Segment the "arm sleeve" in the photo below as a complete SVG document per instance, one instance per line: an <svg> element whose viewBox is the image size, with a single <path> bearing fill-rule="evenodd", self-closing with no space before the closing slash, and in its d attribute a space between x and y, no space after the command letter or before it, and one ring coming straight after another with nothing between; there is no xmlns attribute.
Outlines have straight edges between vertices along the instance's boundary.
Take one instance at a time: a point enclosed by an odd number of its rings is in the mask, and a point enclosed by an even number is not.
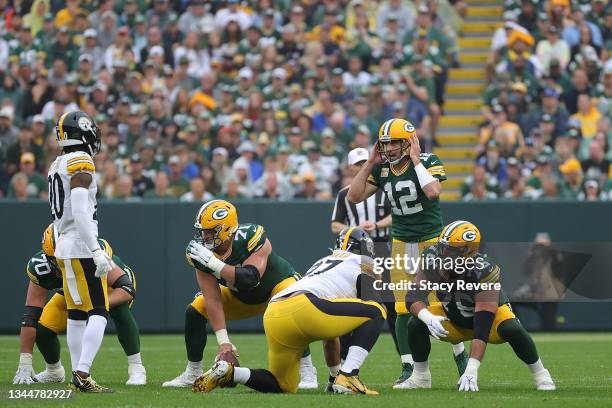
<svg viewBox="0 0 612 408"><path fill-rule="evenodd" d="M73 217L80 237L87 246L92 252L100 248L97 238L88 227L89 222L88 220L94 215L89 213L88 208L88 190L82 187L78 187L71 190L71 204Z"/></svg>
<svg viewBox="0 0 612 408"><path fill-rule="evenodd" d="M336 197L335 203L333 211L331 220L342 223L346 223L347 218L347 214L346 207L344 199L346 196L346 190L341 190Z"/></svg>

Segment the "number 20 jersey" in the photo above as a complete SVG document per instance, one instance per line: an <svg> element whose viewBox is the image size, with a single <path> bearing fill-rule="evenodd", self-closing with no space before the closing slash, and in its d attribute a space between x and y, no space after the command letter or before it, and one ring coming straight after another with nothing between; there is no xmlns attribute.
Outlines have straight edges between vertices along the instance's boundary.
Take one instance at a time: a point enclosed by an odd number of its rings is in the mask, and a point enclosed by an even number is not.
<svg viewBox="0 0 612 408"><path fill-rule="evenodd" d="M414 166L410 159L401 166L392 166L387 162L375 166L367 182L385 191L392 207L392 238L405 242L421 242L438 236L443 227L439 199L429 200L421 188ZM435 154L421 153L420 157L421 162L430 174L441 182L447 179L442 161Z"/></svg>
<svg viewBox="0 0 612 408"><path fill-rule="evenodd" d="M96 199L97 187L94 177L95 167L91 156L85 152L79 151L60 155L51 165L48 173L49 193L49 201L54 225L54 229L57 234L55 256L60 259L91 258L92 254L78 233L72 212L70 183L73 176L79 173L87 173L92 175L92 181L88 187L87 226L97 238L98 234L98 227L95 215L97 204Z"/></svg>
<svg viewBox="0 0 612 408"><path fill-rule="evenodd" d="M371 265L364 265L362 261L365 257L346 251L339 250L335 250L332 254L317 261L307 272L305 276L294 284L286 288L274 296L272 300L286 296L299 291L311 293L320 298L334 299L347 298L358 298L358 278L361 274L362 270L371 269Z"/></svg>

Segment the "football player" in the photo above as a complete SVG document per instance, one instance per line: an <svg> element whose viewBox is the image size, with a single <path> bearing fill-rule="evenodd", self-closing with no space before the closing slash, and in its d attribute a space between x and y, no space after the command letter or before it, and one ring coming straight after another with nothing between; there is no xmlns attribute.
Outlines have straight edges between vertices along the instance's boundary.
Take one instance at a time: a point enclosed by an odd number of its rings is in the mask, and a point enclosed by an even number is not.
<svg viewBox="0 0 612 408"><path fill-rule="evenodd" d="M226 360L219 360L201 377L193 385L193 392L209 392L218 387L238 383L261 392L280 393L295 393L298 388L300 356L310 343L320 340L333 341L338 337L352 332L347 356L335 378L332 388L335 393L350 394L378 395L378 392L368 389L359 378L359 370L378 338L386 317L386 312L374 287L375 276L372 269L372 258L374 254L374 243L365 230L358 227L351 227L343 230L337 238L333 253L317 261L309 270L303 279L273 296L264 314L263 322L268 345L268 369L252 369L235 366Z"/></svg>
<svg viewBox="0 0 612 408"><path fill-rule="evenodd" d="M407 120L396 118L387 121L381 126L376 147L351 183L347 196L349 200L355 203L361 202L381 188L386 193L392 205L392 259L407 257L416 260L425 248L435 243L443 225L439 202L442 181L447 180L442 161L434 154L421 152L415 127ZM401 389L412 371L412 359L407 334L409 312L405 307L404 299L406 291L395 290L394 294L396 301L396 337L401 357L402 371L393 388ZM460 375L465 368L468 359L463 343L453 345L453 353ZM396 264L391 269L391 282L397 282L412 279L416 271L405 269Z"/></svg>
<svg viewBox="0 0 612 408"><path fill-rule="evenodd" d="M101 145L100 130L89 115L80 111L71 111L60 115L55 128L56 138L62 152L51 165L48 172L49 200L54 227L57 233L57 238L55 255L62 274L63 288L68 311L67 330L67 341L71 359L72 374L71 387L82 392L113 392L110 388L104 387L96 383L90 375L91 367L103 339L109 309L107 289L107 275L113 268L112 260L99 244L98 231L95 171L93 156L99 152Z"/></svg>
<svg viewBox="0 0 612 408"><path fill-rule="evenodd" d="M477 227L468 221L456 221L446 226L441 233L437 244L426 249L423 254L424 264L415 277L416 290L408 292L406 303L412 315L409 321L409 338L414 360L414 369L405 388L431 388L431 376L427 361L431 346L429 335L444 341L453 343L471 340L471 350L466 370L460 378L458 384L459 391L478 391L478 370L488 343L497 344L508 342L516 354L528 367L532 374L537 390L555 390L555 385L548 370L544 368L533 340L513 313L508 299L501 289L501 268L489 260L486 255L478 252L481 235ZM428 292L422 283L435 284L445 283L454 285L438 291L437 297L442 303L426 305Z"/></svg>
<svg viewBox="0 0 612 408"><path fill-rule="evenodd" d="M43 233L42 250L32 256L27 265L26 270L29 280L25 307L20 334L21 353L19 366L12 384L50 383L63 382L65 372L60 360L60 344L57 336L66 330L67 308L62 287L61 273L55 258L55 237L52 223ZM116 325L118 338L128 358L128 379L125 385L146 385L146 372L141 360L138 326L130 310L136 291L136 283L134 273L117 255L113 254L110 245L104 239L99 239L100 245L112 259L115 266L108 275L107 281L109 294L109 313ZM32 352L35 341L46 362L46 370L35 375L32 366ZM47 293L53 290L58 290L46 304Z"/></svg>
<svg viewBox="0 0 612 408"><path fill-rule="evenodd" d="M163 387L182 387L191 386L196 379L202 375L202 358L207 338L205 325L209 322L216 335L218 346L218 356L228 352L238 353L228 336L225 320L238 320L263 314L271 297L298 280L299 276L290 263L275 253L263 227L252 223L239 224L235 205L223 200L213 200L204 204L197 213L194 226L196 231L195 238L189 242L186 252L187 262L196 269L196 278L201 291L187 308L185 316L185 339L188 361L186 370L174 379L163 383ZM318 388L316 370L312 363L310 353L307 349L301 361L302 388Z"/></svg>

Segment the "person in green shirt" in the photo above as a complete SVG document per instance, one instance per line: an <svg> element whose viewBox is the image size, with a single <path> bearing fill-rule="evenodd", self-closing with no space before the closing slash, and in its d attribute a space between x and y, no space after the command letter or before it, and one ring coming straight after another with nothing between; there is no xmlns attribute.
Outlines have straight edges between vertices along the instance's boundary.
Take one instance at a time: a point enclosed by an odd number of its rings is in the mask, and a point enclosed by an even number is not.
<svg viewBox="0 0 612 408"><path fill-rule="evenodd" d="M25 152L21 155L20 162L20 171L27 177L28 183L27 189L29 197L35 198L46 199L48 195L48 186L47 181L44 176L35 170L35 157L33 153L29 152ZM15 197L15 192L13 189L13 183L10 183L8 194L9 197Z"/></svg>

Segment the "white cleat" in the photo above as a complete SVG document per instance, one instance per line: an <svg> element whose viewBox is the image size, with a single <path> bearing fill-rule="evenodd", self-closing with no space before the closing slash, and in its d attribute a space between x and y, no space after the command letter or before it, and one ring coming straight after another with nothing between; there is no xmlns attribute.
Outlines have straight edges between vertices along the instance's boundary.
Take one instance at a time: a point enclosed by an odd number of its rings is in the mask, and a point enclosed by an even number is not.
<svg viewBox="0 0 612 408"><path fill-rule="evenodd" d="M196 379L198 379L203 373L202 369L195 371L186 371L182 373L177 377L172 380L164 382L161 387L191 387Z"/></svg>
<svg viewBox="0 0 612 408"><path fill-rule="evenodd" d="M412 375L404 381L400 383L393 385L393 389L431 389L431 374L428 370L426 373L418 373L413 371Z"/></svg>
<svg viewBox="0 0 612 408"><path fill-rule="evenodd" d="M58 367L60 368L52 369L46 369L35 376L36 380L40 383L63 383L65 380L65 370L63 366Z"/></svg>
<svg viewBox="0 0 612 408"><path fill-rule="evenodd" d="M298 389L318 389L317 371L315 367L311 365L306 366L300 366L300 382L298 385Z"/></svg>
<svg viewBox="0 0 612 408"><path fill-rule="evenodd" d="M548 370L544 369L534 374L534 380L536 387L537 391L552 391L556 390L555 384Z"/></svg>
<svg viewBox="0 0 612 408"><path fill-rule="evenodd" d="M125 385L146 385L147 381L146 376L146 370L144 366L140 364L135 365L128 367L128 375L129 377Z"/></svg>

